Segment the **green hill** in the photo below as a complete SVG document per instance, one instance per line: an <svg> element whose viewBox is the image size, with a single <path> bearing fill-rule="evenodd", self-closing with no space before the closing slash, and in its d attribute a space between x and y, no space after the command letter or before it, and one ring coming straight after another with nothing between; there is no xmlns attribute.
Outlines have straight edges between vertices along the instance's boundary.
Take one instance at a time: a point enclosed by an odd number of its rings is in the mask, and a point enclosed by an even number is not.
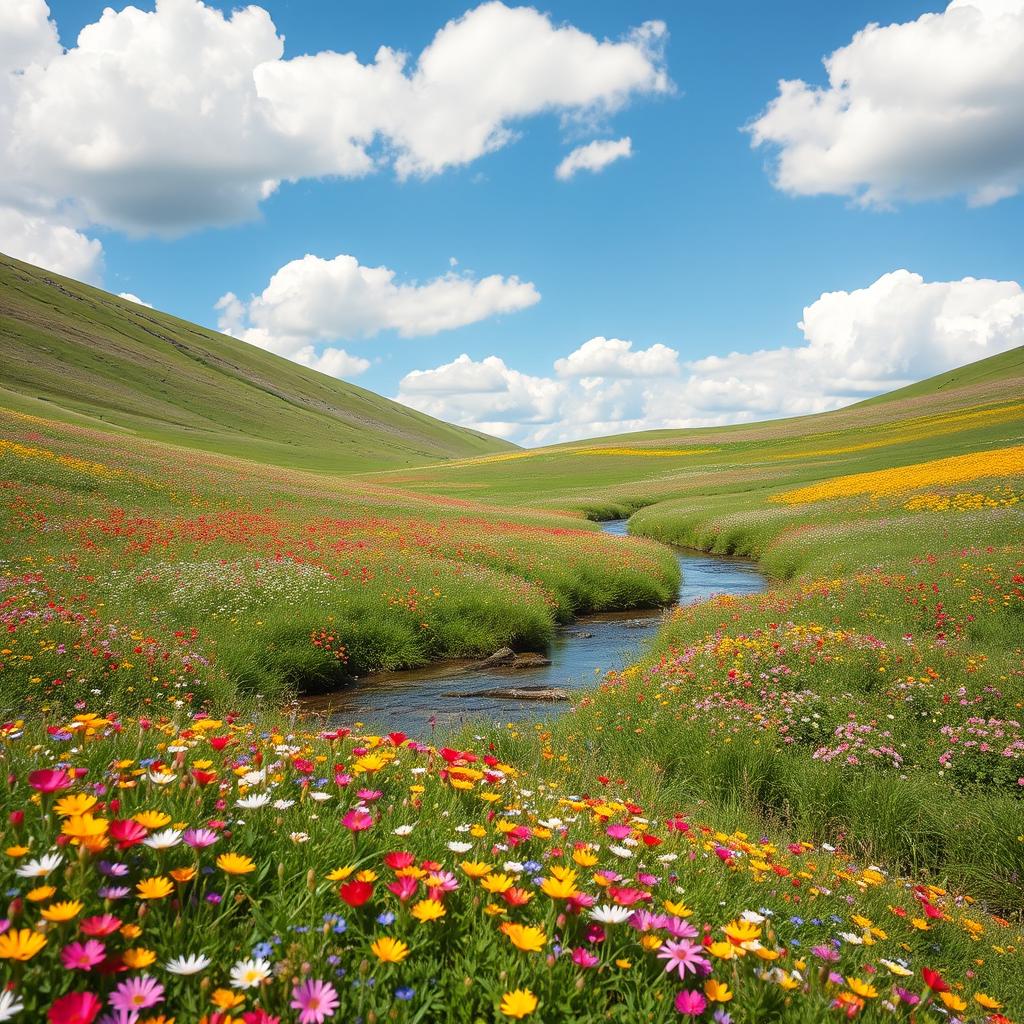
<svg viewBox="0 0 1024 1024"><path fill-rule="evenodd" d="M311 370L243 342L5 256L0 256L0 405L61 420L126 431L141 437L283 466L342 471L402 467L504 451L515 447L498 439L437 420L355 386Z"/></svg>

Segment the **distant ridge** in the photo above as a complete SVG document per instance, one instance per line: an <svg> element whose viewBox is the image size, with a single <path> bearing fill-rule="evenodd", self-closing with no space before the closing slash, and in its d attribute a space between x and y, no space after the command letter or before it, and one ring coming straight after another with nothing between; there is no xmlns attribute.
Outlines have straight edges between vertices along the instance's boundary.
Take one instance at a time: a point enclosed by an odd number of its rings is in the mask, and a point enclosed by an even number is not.
<svg viewBox="0 0 1024 1024"><path fill-rule="evenodd" d="M406 467L515 449L511 443L438 420L346 382L322 374L238 340L0 254L0 405L57 419L119 428L148 438L289 467L350 472Z"/></svg>

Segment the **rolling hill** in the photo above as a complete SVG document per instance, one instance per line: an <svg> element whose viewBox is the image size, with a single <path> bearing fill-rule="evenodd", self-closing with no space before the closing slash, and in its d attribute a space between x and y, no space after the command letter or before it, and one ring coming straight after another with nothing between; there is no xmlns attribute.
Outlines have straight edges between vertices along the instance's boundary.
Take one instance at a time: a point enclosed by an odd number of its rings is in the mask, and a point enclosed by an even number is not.
<svg viewBox="0 0 1024 1024"><path fill-rule="evenodd" d="M498 439L440 421L355 386L311 370L243 342L5 256L0 256L0 405L64 421L127 432L140 437L281 466L349 472L420 464L506 451L515 446Z"/></svg>

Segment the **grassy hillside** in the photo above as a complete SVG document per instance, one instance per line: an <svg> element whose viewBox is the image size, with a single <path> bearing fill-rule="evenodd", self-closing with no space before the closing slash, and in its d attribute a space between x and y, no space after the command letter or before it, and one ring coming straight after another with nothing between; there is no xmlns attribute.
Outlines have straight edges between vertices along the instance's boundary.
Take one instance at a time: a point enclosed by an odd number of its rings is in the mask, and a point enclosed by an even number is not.
<svg viewBox="0 0 1024 1024"><path fill-rule="evenodd" d="M337 471L412 465L512 449L513 445L439 421L360 388L310 370L245 343L10 258L0 256L0 405L29 413L126 431L138 436L277 465Z"/></svg>

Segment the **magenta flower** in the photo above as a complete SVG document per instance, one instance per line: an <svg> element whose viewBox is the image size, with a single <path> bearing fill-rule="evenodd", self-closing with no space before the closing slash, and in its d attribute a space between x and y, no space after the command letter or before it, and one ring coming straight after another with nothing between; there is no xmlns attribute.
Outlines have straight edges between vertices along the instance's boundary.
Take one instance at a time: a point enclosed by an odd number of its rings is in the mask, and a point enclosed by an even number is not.
<svg viewBox="0 0 1024 1024"><path fill-rule="evenodd" d="M41 769L29 773L28 782L31 787L42 793L51 793L71 786L73 781L65 769Z"/></svg>
<svg viewBox="0 0 1024 1024"><path fill-rule="evenodd" d="M301 1011L298 1019L301 1024L321 1024L328 1017L333 1016L340 1002L337 993L332 983L311 979L294 987L290 1006Z"/></svg>
<svg viewBox="0 0 1024 1024"><path fill-rule="evenodd" d="M572 958L574 963L583 968L593 968L599 962L599 958L587 950L583 947L578 947L573 951Z"/></svg>
<svg viewBox="0 0 1024 1024"><path fill-rule="evenodd" d="M368 829L372 826L374 822L372 816L364 810L358 809L351 809L346 814L342 820L342 824L351 831L356 832Z"/></svg>
<svg viewBox="0 0 1024 1024"><path fill-rule="evenodd" d="M358 798L364 801L370 802L378 800L383 794L381 790L360 789L357 794Z"/></svg>
<svg viewBox="0 0 1024 1024"><path fill-rule="evenodd" d="M53 1024L90 1024L94 1021L102 1006L101 1000L91 992L72 992L58 998L54 1001L47 1012L47 1019Z"/></svg>
<svg viewBox="0 0 1024 1024"><path fill-rule="evenodd" d="M185 843L196 849L206 848L216 842L218 838L217 833L210 829L206 828L196 828L186 830L183 834L182 838Z"/></svg>
<svg viewBox="0 0 1024 1024"><path fill-rule="evenodd" d="M104 960L106 951L103 943L95 939L90 939L84 942L73 942L69 944L62 950L61 959L65 968L69 970L90 970Z"/></svg>
<svg viewBox="0 0 1024 1024"><path fill-rule="evenodd" d="M164 986L147 974L121 982L109 997L109 1004L116 1009L128 1011L147 1009L163 1001L164 995Z"/></svg>
<svg viewBox="0 0 1024 1024"><path fill-rule="evenodd" d="M673 938L680 939L696 939L699 933L697 929L691 924L683 919L673 916L668 921L665 928Z"/></svg>
<svg viewBox="0 0 1024 1024"><path fill-rule="evenodd" d="M677 970L680 978L684 978L687 972L695 974L709 972L711 968L710 962L700 954L703 947L685 939L677 942L669 940L664 943L657 953L658 958L666 960L665 972L670 973Z"/></svg>
<svg viewBox="0 0 1024 1024"><path fill-rule="evenodd" d="M681 1015L695 1017L700 1015L708 1005L704 996L698 991L683 990L678 993L675 1000L675 1008Z"/></svg>

